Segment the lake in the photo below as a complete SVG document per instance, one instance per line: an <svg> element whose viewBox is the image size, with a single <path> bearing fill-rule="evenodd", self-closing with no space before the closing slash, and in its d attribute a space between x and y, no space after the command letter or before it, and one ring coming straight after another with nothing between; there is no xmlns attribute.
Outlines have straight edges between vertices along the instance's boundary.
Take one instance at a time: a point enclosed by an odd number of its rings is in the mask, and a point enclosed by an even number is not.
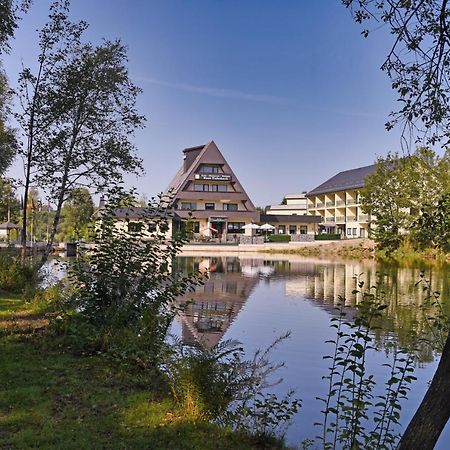
<svg viewBox="0 0 450 450"><path fill-rule="evenodd" d="M192 254L179 257L176 262L176 268L185 272L209 271L210 276L204 285L181 300L193 299L193 303L176 319L172 331L181 336L186 343L212 346L224 339L238 339L250 357L256 349L267 347L279 336L289 330L293 334L272 353L273 361L284 361L287 365L282 370L283 383L274 388L275 392L281 394L293 388L302 400L302 407L286 434L287 444L298 446L303 439L316 437L320 430L312 424L321 421L321 404L315 397L326 395L326 384L322 377L327 374L328 361L322 357L331 353L332 347L324 341L336 337L329 320L338 314L336 307L339 302L345 301L351 315L355 305L362 299L362 293L355 293L358 281L363 281L366 287L378 284L385 294L387 307L381 326L376 335L377 350L370 354L368 369L382 385L386 379L387 369L383 365L392 357L385 344L393 340L404 346L411 342L411 330L422 331L427 325L426 313L421 306L427 298L421 283L417 285L422 268L433 290L440 292L446 312L450 309L449 293L450 291L448 265L422 267L414 266L383 265L370 260L325 260L286 255L250 254L221 256ZM414 374L418 379L413 385L408 398L403 404L401 422L406 426L420 402L436 368L438 356L425 343L420 350L420 361ZM436 448L444 450L450 448L450 427L448 424Z"/></svg>

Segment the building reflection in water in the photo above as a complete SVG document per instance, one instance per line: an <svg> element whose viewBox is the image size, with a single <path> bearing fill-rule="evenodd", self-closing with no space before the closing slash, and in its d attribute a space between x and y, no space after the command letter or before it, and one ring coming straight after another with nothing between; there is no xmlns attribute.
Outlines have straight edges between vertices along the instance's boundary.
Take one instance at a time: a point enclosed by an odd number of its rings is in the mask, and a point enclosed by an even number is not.
<svg viewBox="0 0 450 450"><path fill-rule="evenodd" d="M407 345L413 332L422 332L427 325L427 312L419 306L424 304L428 293L416 284L420 279L420 269L382 265L370 260L356 261L329 261L277 255L260 255L251 257L180 257L177 262L177 268L185 273L197 271L209 272L210 276L204 286L199 286L195 291L180 298L180 303L192 301L181 315L183 339L188 344L200 343L209 347L218 343L237 316L259 281L267 284L284 283L286 296L309 300L327 311L332 315L337 314L336 306L342 302L351 309L362 300L362 294L358 288L358 282L363 281L365 289L377 285L388 305L387 314L378 333L381 344L386 336L393 333L397 335L400 344ZM433 291L439 291L443 301L449 297L448 267L435 267L425 270Z"/></svg>
<svg viewBox="0 0 450 450"><path fill-rule="evenodd" d="M184 312L180 314L183 341L188 344L195 344L199 343L209 348L219 343L224 334L238 314L258 282L258 278L243 276L245 267L242 267L238 257L209 257L207 258L180 258L178 267L187 272L199 271L203 273L208 272L209 277L203 286L198 286L194 293L189 293L179 298L179 304L187 304Z"/></svg>

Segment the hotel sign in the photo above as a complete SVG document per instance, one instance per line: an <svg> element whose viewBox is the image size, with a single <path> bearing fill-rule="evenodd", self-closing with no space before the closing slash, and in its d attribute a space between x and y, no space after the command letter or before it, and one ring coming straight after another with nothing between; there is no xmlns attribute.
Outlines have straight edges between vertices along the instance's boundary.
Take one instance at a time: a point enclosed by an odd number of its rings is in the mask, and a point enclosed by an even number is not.
<svg viewBox="0 0 450 450"><path fill-rule="evenodd" d="M232 178L231 175L221 174L195 174L195 179L197 180L212 181L224 181L226 182L231 181Z"/></svg>

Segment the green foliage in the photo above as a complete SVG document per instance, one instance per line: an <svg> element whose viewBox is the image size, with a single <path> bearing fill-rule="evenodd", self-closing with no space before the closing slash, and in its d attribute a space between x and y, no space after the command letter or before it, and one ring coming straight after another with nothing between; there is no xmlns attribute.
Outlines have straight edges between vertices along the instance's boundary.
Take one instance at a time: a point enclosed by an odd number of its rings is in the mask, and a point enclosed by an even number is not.
<svg viewBox="0 0 450 450"><path fill-rule="evenodd" d="M412 233L413 237L412 241L417 243L420 248L437 248L445 252L450 252L450 192L446 192L439 200L435 208L431 207L425 209L418 219L412 224Z"/></svg>
<svg viewBox="0 0 450 450"><path fill-rule="evenodd" d="M291 238L291 236L290 235L276 234L272 234L268 236L269 242L280 243L285 243L290 242Z"/></svg>
<svg viewBox="0 0 450 450"><path fill-rule="evenodd" d="M399 109L391 114L391 120L385 125L388 130L399 124L403 134L403 141L407 146L409 142L424 142L432 146L441 141L443 147L448 146L450 135L449 130L450 110L448 101L450 92L449 67L448 62L450 55L450 42L448 37L449 21L447 0L407 1L393 2L389 0L342 0L343 5L351 8L355 22L366 25L362 33L366 37L370 34L369 27L373 30L386 29L386 36L391 35L392 43L387 45L386 58L381 67L390 79L393 89L397 92Z"/></svg>
<svg viewBox="0 0 450 450"><path fill-rule="evenodd" d="M20 205L19 201L16 196L15 186L13 184L11 180L0 178L0 222L6 222L8 219L8 214L11 222L19 223Z"/></svg>
<svg viewBox="0 0 450 450"><path fill-rule="evenodd" d="M406 239L409 232L415 222L423 212L434 210L443 191L448 190L450 162L447 153L443 158L439 158L431 149L419 148L413 155L401 158L396 154L389 153L384 159L380 157L377 161L375 171L365 179L365 186L361 193L362 210L371 215L374 227L370 232L379 249L389 253L399 248Z"/></svg>
<svg viewBox="0 0 450 450"><path fill-rule="evenodd" d="M9 45L8 41L13 37L22 13L27 11L31 4L31 0L0 0L0 54L5 51L9 51Z"/></svg>
<svg viewBox="0 0 450 450"><path fill-rule="evenodd" d="M50 252L59 225L62 207L74 189L87 185L100 191L121 181L123 173L139 174L142 170L142 162L137 156L133 139L134 131L143 126L144 118L137 113L136 102L140 89L130 80L127 68L127 48L119 41L104 41L98 45L84 42L83 38L88 25L84 22L72 23L69 18L69 0L62 0L53 2L50 8L49 20L39 33L39 53L34 71L29 67L23 68L19 80L19 93L23 112L17 116L27 142L19 151L25 163L24 202L28 204L28 191L32 183L39 186L56 207L49 233L44 261ZM27 230L27 211L24 207L23 216L24 229Z"/></svg>
<svg viewBox="0 0 450 450"><path fill-rule="evenodd" d="M31 259L22 260L17 254L4 250L0 251L0 290L15 293L22 293L28 296L35 290L40 280L38 268Z"/></svg>
<svg viewBox="0 0 450 450"><path fill-rule="evenodd" d="M49 450L102 448L107 449L117 448L138 450L193 449L215 450L254 449L256 444L247 436L234 432L230 429L207 423L192 423L177 409L161 379L140 368L132 367L125 370L115 362L101 355L75 356L59 346L60 341L42 330L43 319L40 308L30 309L30 304L18 299L4 300L5 308L11 313L2 316L3 304L0 298L0 341L2 393L0 397L1 431L1 444L7 448L27 449L36 448ZM22 321L5 333L2 326L11 323L19 313ZM30 335L30 330L40 330Z"/></svg>
<svg viewBox="0 0 450 450"><path fill-rule="evenodd" d="M176 341L166 359L163 368L174 396L181 410L188 413L194 420L206 420L213 421L256 436L263 442L283 437L287 425L300 408L300 401L293 396L295 392L291 391L281 399L275 395L267 392L268 389L281 382L281 380L269 381L284 364L275 364L270 361L270 353L277 345L289 336L288 332L263 351L258 350L250 361L245 358L240 342L230 340L222 342L210 349L202 347L191 347Z"/></svg>
<svg viewBox="0 0 450 450"><path fill-rule="evenodd" d="M164 230L172 219L171 203L170 198L162 197L151 200L147 208L139 209L140 219L146 226L130 231L127 226L128 218L120 225L116 217L117 204L124 208L124 198L119 190L110 193L108 205L100 214L96 228L95 247L91 254L78 259L71 270L71 277L75 292L69 299L66 308L64 325L58 324L59 330L64 329L68 336L74 336L79 342L79 347L83 345L83 334L86 333L86 351L97 350L116 352L121 355L134 354L140 349L141 364L156 368L160 355L165 349L166 334L175 312L171 305L176 297L193 288L199 277L195 274L184 277L177 273L172 273L171 262L179 252L185 241L179 237L168 239Z"/></svg>
<svg viewBox="0 0 450 450"><path fill-rule="evenodd" d="M339 240L341 239L341 235L340 234L322 233L320 234L316 234L315 236L315 240Z"/></svg>
<svg viewBox="0 0 450 450"><path fill-rule="evenodd" d="M425 277L425 273L423 270L420 274L420 279L416 284L416 286L421 286L423 291L426 295L423 303L420 307L424 310L426 319L425 322L426 328L424 333L419 336L420 341L424 343L433 351L437 351L442 354L450 328L450 317L445 312L440 298L442 293L438 291L433 291L430 280Z"/></svg>
<svg viewBox="0 0 450 450"><path fill-rule="evenodd" d="M387 307L384 301L384 295L378 285L363 291L364 283L358 282L359 289L353 292L362 294L362 300L357 306L357 313L354 320L347 320L344 305L338 309L339 315L332 319L332 328L336 328L336 338L328 342L333 345L333 354L323 358L331 361L328 375L324 377L328 384L328 395L324 398L318 398L323 404L323 422L316 424L321 427L322 433L317 438L322 444L324 449L348 448L353 449L394 449L399 436L394 429L400 422L401 400L406 398L410 385L416 378L412 375L415 360L410 349L402 349L393 341L387 343L387 347L392 354L392 362L385 364L389 373L382 394L375 395L374 390L376 383L374 376L368 373L366 366L371 351L375 350L373 331L377 329L379 320Z"/></svg>
<svg viewBox="0 0 450 450"><path fill-rule="evenodd" d="M92 228L94 224L92 216L94 212L94 204L91 196L87 188L76 188L70 193L70 197L65 203L62 209L62 220L58 229L58 233L57 238L61 241L68 242L82 240L90 240L93 234Z"/></svg>
<svg viewBox="0 0 450 450"><path fill-rule="evenodd" d="M0 65L0 176L3 175L14 159L17 149L17 142L14 130L7 126L6 122L9 111L8 105L10 98L10 94L5 76ZM0 42L1 40L1 30L0 32ZM1 52L1 42L0 44L0 54ZM0 3L0 11L1 9L1 1Z"/></svg>

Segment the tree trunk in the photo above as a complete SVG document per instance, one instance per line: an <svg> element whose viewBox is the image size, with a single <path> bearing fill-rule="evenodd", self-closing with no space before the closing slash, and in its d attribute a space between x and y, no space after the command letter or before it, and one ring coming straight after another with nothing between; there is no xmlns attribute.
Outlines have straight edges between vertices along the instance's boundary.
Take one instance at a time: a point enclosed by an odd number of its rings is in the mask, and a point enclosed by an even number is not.
<svg viewBox="0 0 450 450"><path fill-rule="evenodd" d="M423 400L400 441L398 450L432 450L444 428L450 416L450 334L449 332L439 364L430 386L425 395Z"/></svg>
<svg viewBox="0 0 450 450"><path fill-rule="evenodd" d="M61 194L59 198L55 215L50 233L44 253L41 260L41 264L44 264L47 260L52 251L54 240L56 234L60 219L61 215L61 211L64 199L63 194Z"/></svg>

